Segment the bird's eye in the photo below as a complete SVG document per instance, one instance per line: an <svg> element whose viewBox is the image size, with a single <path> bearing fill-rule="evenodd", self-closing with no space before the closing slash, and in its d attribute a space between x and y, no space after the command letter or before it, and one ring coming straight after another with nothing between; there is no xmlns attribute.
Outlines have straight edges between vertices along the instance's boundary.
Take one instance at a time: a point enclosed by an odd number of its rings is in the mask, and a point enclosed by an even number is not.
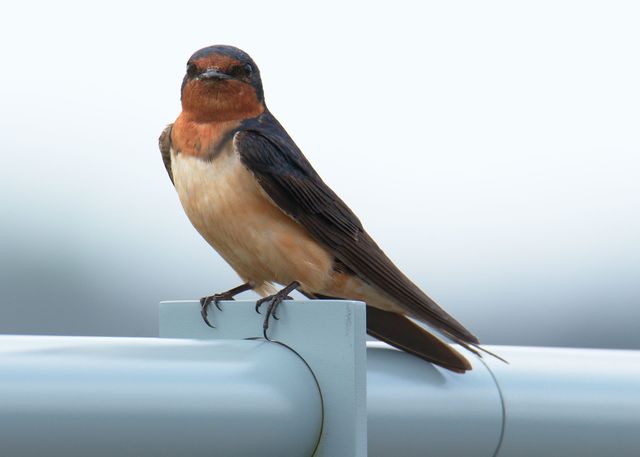
<svg viewBox="0 0 640 457"><path fill-rule="evenodd" d="M251 73L252 69L250 65L246 64L247 65L237 65L231 68L228 72L229 75L235 78L240 79L247 79L251 77Z"/></svg>
<svg viewBox="0 0 640 457"><path fill-rule="evenodd" d="M197 72L197 66L193 63L188 63L187 66L186 72L189 77L193 77L196 76Z"/></svg>

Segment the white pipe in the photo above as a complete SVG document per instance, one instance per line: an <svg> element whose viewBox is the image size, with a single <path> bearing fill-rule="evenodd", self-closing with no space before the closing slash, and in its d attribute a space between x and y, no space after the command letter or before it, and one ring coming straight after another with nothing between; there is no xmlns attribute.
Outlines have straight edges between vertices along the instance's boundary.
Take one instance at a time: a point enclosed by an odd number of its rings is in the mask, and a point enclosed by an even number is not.
<svg viewBox="0 0 640 457"><path fill-rule="evenodd" d="M450 373L380 343L368 343L368 436L370 457L472 456L477 457L638 457L640 453L640 351L519 347L494 346L488 348L508 360L508 365L487 355L481 360L472 357L473 370L463 375Z"/></svg>
<svg viewBox="0 0 640 457"><path fill-rule="evenodd" d="M473 369L465 374L457 374L437 367L414 356L397 350L379 342L369 342L367 353L367 392L368 442L368 457L457 457L461 456L492 457L499 445L502 425L502 404L494 379L484 364L476 358L470 357Z"/></svg>
<svg viewBox="0 0 640 457"><path fill-rule="evenodd" d="M282 340L300 352L310 354L307 361L281 345L264 341L120 338L0 337L0 455L29 457L47 455L102 457L118 455L155 456L311 456L324 425L323 440L336 437L326 432L329 416L323 414L317 379L325 406L335 402L347 417L360 403L339 396L352 387L360 372L367 370L368 456L416 457L420 456L529 457L545 456L638 457L640 448L640 351L628 351L495 347L489 348L509 361L507 365L486 355L482 360L470 356L473 370L463 375L449 372L380 343L369 343L366 366L345 354L364 347L354 329L364 325L344 303L307 306L286 302L276 329ZM237 308L229 307L215 317L229 329L236 316L251 332L255 312L239 302ZM189 304L172 317L186 335L199 325L197 310ZM352 436L337 438L330 457L342 457L338 449L353 449ZM338 336L351 335L352 346L332 343ZM319 325L317 316L334 310L333 318ZM208 328L201 330L205 336L221 334ZM190 320L179 320L182 312Z"/></svg>
<svg viewBox="0 0 640 457"><path fill-rule="evenodd" d="M38 456L92 457L115 456L193 457L198 456L311 456L318 441L322 422L321 400L315 379L305 363L289 349L277 344L243 340L211 341L127 338L43 337L0 336L0 455L25 457Z"/></svg>
<svg viewBox="0 0 640 457"><path fill-rule="evenodd" d="M504 435L498 457L536 457L540 456L585 457L636 457L640 455L640 351L519 347L492 347L491 350L498 353L509 361L509 366L489 357L484 359L496 378L505 404L505 422Z"/></svg>

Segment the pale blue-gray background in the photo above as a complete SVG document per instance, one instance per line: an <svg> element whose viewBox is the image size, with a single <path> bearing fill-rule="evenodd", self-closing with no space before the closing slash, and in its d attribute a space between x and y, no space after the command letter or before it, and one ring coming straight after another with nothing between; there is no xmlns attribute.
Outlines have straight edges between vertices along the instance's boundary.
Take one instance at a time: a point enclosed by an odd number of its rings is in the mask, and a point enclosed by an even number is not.
<svg viewBox="0 0 640 457"><path fill-rule="evenodd" d="M234 274L197 234L184 215L161 162L155 139L179 111L179 88L187 57L198 48L215 43L235 44L249 52L261 68L268 104L327 182L350 204L385 250L409 276L488 343L640 348L640 59L640 10L635 2L434 2L412 5L398 1L381 7L370 3L172 2L140 6L132 2L70 3L66 2L16 3L6 7L0 19L0 131L2 135L0 178L0 332L99 335L152 335L156 332L158 300L194 298L239 284Z"/></svg>

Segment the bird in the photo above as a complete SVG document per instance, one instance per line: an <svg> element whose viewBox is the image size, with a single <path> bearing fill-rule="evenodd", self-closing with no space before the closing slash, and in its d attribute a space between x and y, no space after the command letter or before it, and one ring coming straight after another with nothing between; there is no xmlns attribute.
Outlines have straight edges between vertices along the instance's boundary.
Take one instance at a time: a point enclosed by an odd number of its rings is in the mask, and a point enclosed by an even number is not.
<svg viewBox="0 0 640 457"><path fill-rule="evenodd" d="M323 180L266 105L259 69L251 57L239 48L227 45L213 45L198 50L188 59L181 87L181 111L176 120L162 131L159 142L162 159L185 212L194 227L235 271L245 283L227 291L203 297L200 301L202 318L212 328L207 309L212 302L218 307L221 300L232 300L235 295L252 289L262 297L256 303L256 311L266 304L263 332L266 339L270 318L278 319L277 306L296 290L311 299L346 299L366 302L367 334L452 372L463 373L472 369L467 357L443 340L443 336L478 355L480 341L409 279L388 257L365 230L359 218ZM422 322L442 336L436 334L416 322Z"/></svg>

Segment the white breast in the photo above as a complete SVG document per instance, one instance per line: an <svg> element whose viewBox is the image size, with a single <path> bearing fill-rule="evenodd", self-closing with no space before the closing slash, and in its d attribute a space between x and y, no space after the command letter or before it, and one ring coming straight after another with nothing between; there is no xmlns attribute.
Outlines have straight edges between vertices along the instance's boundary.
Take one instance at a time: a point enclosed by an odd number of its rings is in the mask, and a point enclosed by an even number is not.
<svg viewBox="0 0 640 457"><path fill-rule="evenodd" d="M212 245L243 279L258 282L275 282L283 284L296 280L310 285L310 289L319 290L327 280L332 267L332 257L308 235L302 227L283 213L266 195L252 174L242 163L233 143L229 142L228 146L211 161L171 151L171 165L174 183L185 212L199 233Z"/></svg>
<svg viewBox="0 0 640 457"><path fill-rule="evenodd" d="M238 195L248 191L237 187L247 187L240 176L244 170L238 156L230 145L211 161L192 156L177 154L171 149L171 166L175 186L185 211L192 222L201 233L210 225L224 216L228 216L227 212L234 203L238 203ZM227 224L222 224L221 229Z"/></svg>

